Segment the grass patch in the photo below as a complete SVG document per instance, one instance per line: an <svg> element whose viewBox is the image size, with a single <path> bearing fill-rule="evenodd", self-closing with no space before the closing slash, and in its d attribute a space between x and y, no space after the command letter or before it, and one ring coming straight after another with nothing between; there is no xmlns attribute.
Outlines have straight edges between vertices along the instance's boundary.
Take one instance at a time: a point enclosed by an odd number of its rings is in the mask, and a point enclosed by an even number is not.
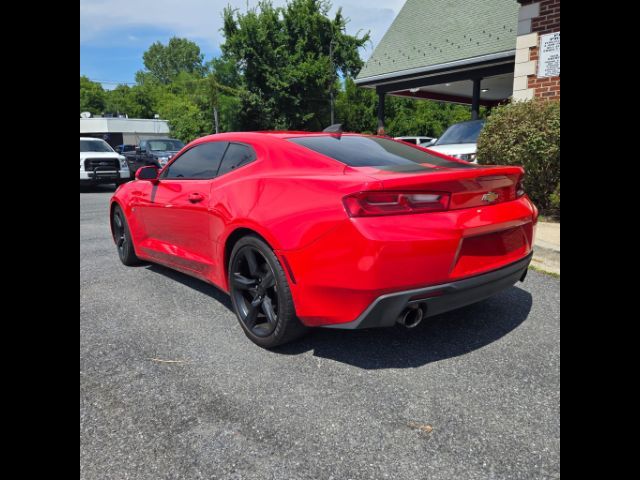
<svg viewBox="0 0 640 480"><path fill-rule="evenodd" d="M554 272L550 272L536 266L530 264L528 268L534 271L548 275L555 278L560 279L560 274Z"/></svg>
<svg viewBox="0 0 640 480"><path fill-rule="evenodd" d="M560 221L559 217L555 216L543 215L539 215L538 220L542 222L551 223L560 223Z"/></svg>

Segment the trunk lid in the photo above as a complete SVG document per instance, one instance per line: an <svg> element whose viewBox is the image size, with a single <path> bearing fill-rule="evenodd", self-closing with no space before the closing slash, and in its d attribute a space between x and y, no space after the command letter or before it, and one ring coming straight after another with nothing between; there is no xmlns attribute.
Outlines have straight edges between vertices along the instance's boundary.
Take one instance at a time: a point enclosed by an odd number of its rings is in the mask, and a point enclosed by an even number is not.
<svg viewBox="0 0 640 480"><path fill-rule="evenodd" d="M450 202L449 209L459 209L490 205L515 200L517 185L524 173L522 167L506 166L489 166L465 168L434 167L427 165L416 164L416 168L392 169L394 170L368 166L364 167L346 167L345 173L358 173L366 175L378 181L379 190L415 192L421 191L428 192L446 192L450 194Z"/></svg>

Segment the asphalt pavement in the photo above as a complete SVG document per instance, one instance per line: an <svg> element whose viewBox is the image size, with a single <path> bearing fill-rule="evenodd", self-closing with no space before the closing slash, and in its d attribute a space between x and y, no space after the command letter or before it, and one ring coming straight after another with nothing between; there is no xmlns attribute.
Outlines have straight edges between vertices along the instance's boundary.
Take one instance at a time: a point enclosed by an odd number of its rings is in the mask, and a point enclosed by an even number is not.
<svg viewBox="0 0 640 480"><path fill-rule="evenodd" d="M559 279L530 270L525 282L481 303L426 320L412 331L399 328L362 331L316 330L298 342L267 352L247 340L231 310L229 298L212 286L160 266L124 267L119 261L108 227L108 200L114 188L107 186L80 193L80 466L82 479L506 479L559 479Z"/></svg>

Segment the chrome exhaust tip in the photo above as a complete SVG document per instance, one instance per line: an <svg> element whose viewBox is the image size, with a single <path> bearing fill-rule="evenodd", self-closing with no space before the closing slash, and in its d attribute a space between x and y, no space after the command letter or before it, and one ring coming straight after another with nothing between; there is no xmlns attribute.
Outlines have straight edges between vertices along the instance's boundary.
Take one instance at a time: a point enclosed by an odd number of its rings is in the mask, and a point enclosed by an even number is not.
<svg viewBox="0 0 640 480"><path fill-rule="evenodd" d="M402 312L398 318L397 323L407 328L413 328L417 326L422 320L424 315L423 307L420 305L416 305L408 307Z"/></svg>

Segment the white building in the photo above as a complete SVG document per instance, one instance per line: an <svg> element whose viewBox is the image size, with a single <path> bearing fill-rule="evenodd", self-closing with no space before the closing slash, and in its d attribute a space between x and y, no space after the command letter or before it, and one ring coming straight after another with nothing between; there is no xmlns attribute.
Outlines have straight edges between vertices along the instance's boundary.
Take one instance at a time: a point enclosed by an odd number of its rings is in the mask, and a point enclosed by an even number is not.
<svg viewBox="0 0 640 480"><path fill-rule="evenodd" d="M96 117L92 118L80 118L80 136L102 138L112 146L123 144L138 144L141 139L164 137L168 137L170 133L170 129L167 120L151 119L114 118L102 117Z"/></svg>

